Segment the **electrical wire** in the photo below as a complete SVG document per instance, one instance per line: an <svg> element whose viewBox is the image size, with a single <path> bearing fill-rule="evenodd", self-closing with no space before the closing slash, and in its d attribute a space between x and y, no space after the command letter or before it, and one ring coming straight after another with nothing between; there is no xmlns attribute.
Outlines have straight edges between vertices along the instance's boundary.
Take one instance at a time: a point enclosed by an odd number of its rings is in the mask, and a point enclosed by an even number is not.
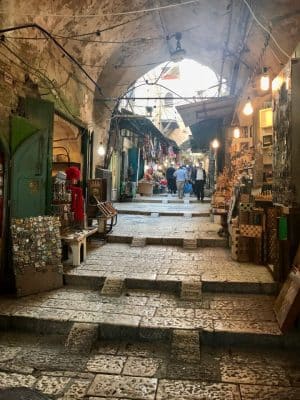
<svg viewBox="0 0 300 400"><path fill-rule="evenodd" d="M169 5L139 10L126 11L122 12L111 13L93 14L77 14L69 15L50 13L39 13L39 17L49 17L72 18L103 18L109 16L117 16L134 14L143 13L153 12L177 7L180 7L192 4L198 3L202 0L190 0L179 3L169 4ZM24 16L32 16L37 14L25 13L19 13L15 12L14 15L17 16L19 15ZM8 11L1 10L0 13L6 15L11 13Z"/></svg>
<svg viewBox="0 0 300 400"><path fill-rule="evenodd" d="M38 29L40 31L46 36L50 38L55 44L71 61L72 62L77 65L77 66L83 73L95 86L99 91L102 96L103 96L102 90L98 83L94 80L74 57L57 41L48 31L39 25L34 23L32 24L27 24L13 27L0 30L0 34L4 34L11 31L20 30L30 28Z"/></svg>
<svg viewBox="0 0 300 400"><path fill-rule="evenodd" d="M110 44L131 44L129 43L135 44L141 42L139 43L143 44L143 42L157 40L161 40L164 38L162 37L155 37L153 38L135 38L127 40L120 41L106 40L94 40L88 39L68 38L64 38L67 40L75 41L85 43L91 43ZM57 37L56 35L53 36ZM57 38L60 39L62 38Z"/></svg>
<svg viewBox="0 0 300 400"><path fill-rule="evenodd" d="M126 65L112 64L111 66L117 69L122 68L136 68L148 66L155 66L161 64L165 62L165 60L160 60L156 62L142 64L130 65ZM103 65L97 65L87 64L83 63L82 65L86 67L95 68L103 68L109 64Z"/></svg>
<svg viewBox="0 0 300 400"><path fill-rule="evenodd" d="M25 61L8 46L3 42L1 42L2 47L3 46L20 61L28 68L32 71L31 73L43 81L46 84L48 91L49 89L52 95L52 90L54 90L58 99L63 107L67 112L70 115L74 118L77 118L71 111L67 105L66 104L61 95L53 83L49 78L45 76L38 70L30 65ZM50 85L52 87L49 87L49 83ZM13 63L16 65L18 64Z"/></svg>
<svg viewBox="0 0 300 400"><path fill-rule="evenodd" d="M50 38L54 43L63 53L65 55L71 60L71 62L75 64L83 73L94 85L98 91L99 91L100 95L104 97L104 95L101 88L98 84L88 73L81 65L63 46L45 29L39 25L34 23L32 24L27 24L19 26L3 29L0 30L0 34L4 34L7 32L24 29L31 28L37 29L41 32L46 36ZM108 109L111 113L112 111L109 106L105 103L104 102L104 107ZM3 39L2 42L3 44Z"/></svg>
<svg viewBox="0 0 300 400"><path fill-rule="evenodd" d="M168 61L162 68L160 73L157 78L156 78L154 82L150 82L144 79L146 78L143 76L144 81L149 85L156 85L157 83L161 78L164 73L167 69L168 65L173 61Z"/></svg>
<svg viewBox="0 0 300 400"><path fill-rule="evenodd" d="M284 65L284 64L280 59L272 48L273 47L269 46L269 49L272 54L277 61L278 61L280 65Z"/></svg>
<svg viewBox="0 0 300 400"><path fill-rule="evenodd" d="M129 21L128 21L111 26L106 28L97 30L97 31L81 34L74 35L65 37L65 36L55 34L54 36L62 38L67 38L65 39L80 37L92 35L94 34L99 35L103 32L109 31L128 24L136 21L142 18L143 18L143 16L139 16L135 18L134 18Z"/></svg>
<svg viewBox="0 0 300 400"><path fill-rule="evenodd" d="M135 44L141 42L142 45L145 41L161 40L163 39L163 37L143 38L135 38L128 40L121 41L105 40L80 39L78 38L68 37L64 37L56 35L52 35L52 36L61 40L63 39L85 43L90 43L111 44L131 44L129 43ZM43 37L45 38L30 37L4 36L7 38L17 40L49 40L49 38Z"/></svg>
<svg viewBox="0 0 300 400"><path fill-rule="evenodd" d="M290 59L290 55L281 47L276 39L270 30L269 30L259 21L251 7L247 1L248 0L243 0L243 1L249 10L250 13L257 24L269 35L276 45L281 52L283 54L289 59Z"/></svg>

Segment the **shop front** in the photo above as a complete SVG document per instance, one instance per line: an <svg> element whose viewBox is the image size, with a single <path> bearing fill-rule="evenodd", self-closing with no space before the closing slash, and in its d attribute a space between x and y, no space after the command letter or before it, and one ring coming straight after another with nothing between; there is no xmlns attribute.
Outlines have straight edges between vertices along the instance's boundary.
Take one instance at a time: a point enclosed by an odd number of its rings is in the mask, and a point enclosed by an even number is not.
<svg viewBox="0 0 300 400"><path fill-rule="evenodd" d="M20 99L19 114L11 116L9 138L8 145L2 136L0 146L0 192L1 262L1 291L15 291L19 295L25 295L62 286L61 245L62 228L73 226L75 222L83 226L84 220L84 200L86 184L89 172L89 163L88 156L90 152L89 135L84 127L55 111L53 103L35 98L28 98ZM70 167L75 168L79 173L76 188L73 192L70 186L64 183L65 172ZM80 191L82 200L82 214L75 220L73 193Z"/></svg>
<svg viewBox="0 0 300 400"><path fill-rule="evenodd" d="M229 157L226 167L218 178L216 188L212 201L212 209L214 214L223 216L224 227L222 234L226 235L229 230L229 240L232 258L241 262L252 262L268 266L275 280L281 284L288 278L299 247L300 229L300 199L299 160L300 144L299 133L300 123L298 110L300 103L300 66L299 59L293 59L285 67L280 74L273 79L272 89L266 94L251 98L253 110L249 106L245 116L245 108L237 111L237 118L240 122L239 126L233 126L227 130L227 137Z"/></svg>
<svg viewBox="0 0 300 400"><path fill-rule="evenodd" d="M131 114L127 111L119 115L116 115L110 132L118 132L117 136L117 140L114 140L116 151L112 152L110 164L114 183L118 181L117 176L119 176L119 199L122 201L129 201L133 199L137 193L150 195L158 189L159 185L159 181L164 177L163 172L172 161L176 160L176 153L178 149L175 143L164 136L152 123L149 119ZM120 161L117 162L118 156Z"/></svg>

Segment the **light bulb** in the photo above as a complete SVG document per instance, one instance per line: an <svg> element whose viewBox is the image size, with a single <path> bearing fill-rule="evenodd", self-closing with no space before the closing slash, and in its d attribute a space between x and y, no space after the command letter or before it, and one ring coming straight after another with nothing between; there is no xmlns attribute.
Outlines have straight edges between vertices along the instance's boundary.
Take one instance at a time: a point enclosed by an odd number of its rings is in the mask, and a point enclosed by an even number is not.
<svg viewBox="0 0 300 400"><path fill-rule="evenodd" d="M234 138L238 139L239 137L240 139L240 131L239 127L235 127L233 131L233 134Z"/></svg>
<svg viewBox="0 0 300 400"><path fill-rule="evenodd" d="M268 74L268 69L267 67L263 67L263 74L260 79L260 87L262 91L268 91L270 88L270 78Z"/></svg>
<svg viewBox="0 0 300 400"><path fill-rule="evenodd" d="M251 115L253 112L253 107L250 99L248 96L248 99L243 109L243 113L247 116Z"/></svg>
<svg viewBox="0 0 300 400"><path fill-rule="evenodd" d="M261 75L260 82L260 87L262 91L268 91L270 88L270 79L268 75L263 75L262 77Z"/></svg>
<svg viewBox="0 0 300 400"><path fill-rule="evenodd" d="M277 91L281 88L283 81L282 77L278 76L272 81L272 91Z"/></svg>
<svg viewBox="0 0 300 400"><path fill-rule="evenodd" d="M219 141L216 139L214 139L212 143L212 148L214 149L218 149L220 144L219 145Z"/></svg>
<svg viewBox="0 0 300 400"><path fill-rule="evenodd" d="M103 144L101 142L97 150L99 156L104 156L106 151L105 152L105 148Z"/></svg>

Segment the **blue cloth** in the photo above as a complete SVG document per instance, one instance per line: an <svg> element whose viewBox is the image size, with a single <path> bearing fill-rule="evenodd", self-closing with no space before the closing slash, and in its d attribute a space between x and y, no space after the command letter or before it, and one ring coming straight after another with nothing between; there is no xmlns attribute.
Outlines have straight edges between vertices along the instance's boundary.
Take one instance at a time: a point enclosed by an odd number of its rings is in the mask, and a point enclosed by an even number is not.
<svg viewBox="0 0 300 400"><path fill-rule="evenodd" d="M186 184L185 182L184 189L184 193L191 193L192 189L192 184L187 182Z"/></svg>
<svg viewBox="0 0 300 400"><path fill-rule="evenodd" d="M178 182L181 181L185 181L187 178L187 174L185 169L181 168L175 171L174 176Z"/></svg>

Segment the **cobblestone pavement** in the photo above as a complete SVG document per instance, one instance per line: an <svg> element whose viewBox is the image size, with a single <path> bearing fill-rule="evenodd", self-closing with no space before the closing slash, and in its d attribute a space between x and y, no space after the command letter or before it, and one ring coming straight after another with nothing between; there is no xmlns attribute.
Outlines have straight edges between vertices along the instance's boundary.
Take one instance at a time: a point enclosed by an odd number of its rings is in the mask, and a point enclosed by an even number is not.
<svg viewBox="0 0 300 400"><path fill-rule="evenodd" d="M210 209L210 204L196 203L179 204L169 203L139 203L137 202L127 203L114 203L114 207L120 212L124 213L125 211L129 214L134 212L135 213L143 213L178 214L190 213L198 215L199 214L208 214Z"/></svg>
<svg viewBox="0 0 300 400"><path fill-rule="evenodd" d="M188 250L175 246L159 246L151 245L139 248L131 246L127 244L117 244L113 243L102 246L95 244L90 245L88 252L87 260L78 267L74 267L68 270L69 275L100 277L119 277L123 279L139 279L165 281L170 280L178 281L189 280L201 280L204 282L217 282L236 283L257 283L262 288L264 284L270 285L274 282L269 270L264 266L257 265L249 263L240 263L236 262L231 259L229 250L224 248L200 248L194 251Z"/></svg>
<svg viewBox="0 0 300 400"><path fill-rule="evenodd" d="M39 391L50 398L60 400L257 400L300 400L300 366L297 337L292 335L288 337L281 334L273 312L274 296L270 295L274 283L266 267L232 261L228 250L220 247L193 248L193 240L185 242L191 249L172 246L149 246L143 237L169 237L187 239L209 238L216 242L219 226L210 222L209 218L184 216L180 217L132 216L119 214L119 222L112 235L129 236L134 238L132 245L112 243L102 245L94 240L90 245L86 262L76 268L66 269L65 276L66 286L60 289L21 298L4 297L0 302L0 389L20 386ZM165 206L160 197L161 204L135 203L138 209L141 204L152 212ZM174 203L177 210L207 205ZM291 350L278 351L279 345L297 344ZM244 293L220 293L237 289ZM16 329L19 333L1 330ZM27 330L32 334L20 333ZM237 347L241 344L249 347Z"/></svg>
<svg viewBox="0 0 300 400"><path fill-rule="evenodd" d="M21 386L40 391L51 399L68 400L127 400L182 400L211 399L220 400L300 400L299 378L300 374L299 354L287 351L275 351L271 353L268 349L256 348L249 349L223 346L219 348L200 345L197 332L191 331L175 332L169 342L142 342L102 340L95 343L91 352L73 354L66 350L65 337L56 335L34 336L9 332L0 334L0 397L2 388Z"/></svg>
<svg viewBox="0 0 300 400"><path fill-rule="evenodd" d="M137 331L137 335L142 335L144 330L153 329L167 335L172 329L197 329L211 335L215 333L221 335L237 332L241 336L246 334L253 335L253 341L258 341L266 335L271 339L281 339L281 333L278 327L273 311L274 297L265 295L219 294L203 293L200 299L187 301L174 294L143 290L124 290L120 297L103 296L100 292L81 288L68 287L19 299L3 299L0 308L0 315L12 319L29 318L35 320L57 321L62 324L71 322L92 323L103 325L108 324L111 330L117 329L121 326L129 327Z"/></svg>
<svg viewBox="0 0 300 400"><path fill-rule="evenodd" d="M134 200L133 198L133 203L145 202L152 203L160 203L165 202L172 203L183 204L186 202L201 204L194 195L190 196L191 195L185 195L183 199L179 199L177 195L165 194L156 195L148 196L142 196L138 194L137 195ZM205 203L210 204L210 199L205 197L204 202Z"/></svg>
<svg viewBox="0 0 300 400"><path fill-rule="evenodd" d="M195 217L191 218L179 217L173 217L163 216L163 217L136 215L118 215L118 224L114 228L112 234L109 236L123 236L130 237L137 236L150 237L167 238L165 237L192 239L205 238L219 240L221 240L217 233L220 228L220 225L210 222L210 217Z"/></svg>

